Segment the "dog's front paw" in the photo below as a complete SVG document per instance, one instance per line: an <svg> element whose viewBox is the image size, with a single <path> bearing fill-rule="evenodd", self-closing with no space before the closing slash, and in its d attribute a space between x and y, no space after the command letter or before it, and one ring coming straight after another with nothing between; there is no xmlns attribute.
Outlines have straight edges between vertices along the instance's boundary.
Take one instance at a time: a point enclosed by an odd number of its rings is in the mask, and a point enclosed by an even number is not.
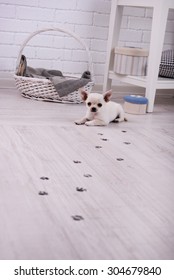
<svg viewBox="0 0 174 280"><path fill-rule="evenodd" d="M81 125L85 123L80 122L82 121L77 120L74 122L76 125Z"/></svg>
<svg viewBox="0 0 174 280"><path fill-rule="evenodd" d="M95 125L93 121L87 121L86 120L85 125L90 126L94 126Z"/></svg>
<svg viewBox="0 0 174 280"><path fill-rule="evenodd" d="M105 122L100 120L94 119L95 120L87 121L86 120L85 125L90 126L105 126L108 124L106 123Z"/></svg>
<svg viewBox="0 0 174 280"><path fill-rule="evenodd" d="M86 120L86 118L81 119L77 120L75 122L76 125L81 125L85 124Z"/></svg>
<svg viewBox="0 0 174 280"><path fill-rule="evenodd" d="M79 121L77 120L73 122L77 125L81 125L82 123Z"/></svg>

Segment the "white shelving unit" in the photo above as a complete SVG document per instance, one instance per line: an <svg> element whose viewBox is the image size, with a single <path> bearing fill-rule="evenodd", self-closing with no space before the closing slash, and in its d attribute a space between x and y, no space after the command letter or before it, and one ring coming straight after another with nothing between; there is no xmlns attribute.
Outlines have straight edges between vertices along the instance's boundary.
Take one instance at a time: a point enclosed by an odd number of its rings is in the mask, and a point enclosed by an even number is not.
<svg viewBox="0 0 174 280"><path fill-rule="evenodd" d="M159 67L160 63L167 21L169 9L174 9L174 0L112 0L110 20L106 62L105 71L103 91L111 88L112 80L116 79L121 81L127 83L145 88L145 95L148 99L148 103L147 112L153 112L155 96L157 89L174 89L174 79L158 78ZM123 6L138 7L149 7L153 8L153 13L150 44L149 50L148 69L147 76L144 77L140 76L125 76L116 74L113 70L114 62L114 49L118 44L121 22L123 11Z"/></svg>

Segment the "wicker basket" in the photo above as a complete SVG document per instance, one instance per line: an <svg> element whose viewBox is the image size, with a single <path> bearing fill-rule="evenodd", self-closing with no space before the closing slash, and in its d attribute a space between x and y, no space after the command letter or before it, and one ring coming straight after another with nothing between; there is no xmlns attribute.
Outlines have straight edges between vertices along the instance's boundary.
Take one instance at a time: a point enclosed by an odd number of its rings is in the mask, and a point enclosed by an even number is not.
<svg viewBox="0 0 174 280"><path fill-rule="evenodd" d="M63 97L60 97L53 84L51 81L45 78L40 78L42 79L22 76L19 76L15 74L14 77L16 84L17 88L24 97L37 100L57 102L60 103L81 103L82 101L80 94L80 89L77 90ZM32 37L40 33L48 31L57 31L65 33L77 40L83 47L86 51L88 56L88 69L91 73L92 81L87 84L83 87L86 91L90 92L91 91L94 84L93 73L93 66L91 56L88 48L82 40L73 32L71 32L62 28L49 28L45 29L39 30L31 34L30 35L24 42L20 49L19 54L17 60L17 64L16 69L18 69L21 57L23 50ZM68 77L67 78L76 79L79 77Z"/></svg>

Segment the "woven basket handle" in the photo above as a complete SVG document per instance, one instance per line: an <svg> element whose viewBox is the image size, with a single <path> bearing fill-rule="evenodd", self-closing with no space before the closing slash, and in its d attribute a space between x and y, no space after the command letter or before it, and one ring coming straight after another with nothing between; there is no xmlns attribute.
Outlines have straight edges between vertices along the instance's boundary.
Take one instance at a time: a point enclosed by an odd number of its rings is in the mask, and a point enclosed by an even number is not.
<svg viewBox="0 0 174 280"><path fill-rule="evenodd" d="M27 44L34 36L43 32L52 31L57 31L65 33L71 36L79 42L83 47L86 51L88 56L88 69L90 70L91 74L92 80L94 80L93 67L91 55L88 48L81 38L77 36L74 32L67 30L63 28L59 28L60 27L56 28L47 28L36 31L30 34L26 39L22 45L19 52L17 59L16 68L18 68L23 50Z"/></svg>

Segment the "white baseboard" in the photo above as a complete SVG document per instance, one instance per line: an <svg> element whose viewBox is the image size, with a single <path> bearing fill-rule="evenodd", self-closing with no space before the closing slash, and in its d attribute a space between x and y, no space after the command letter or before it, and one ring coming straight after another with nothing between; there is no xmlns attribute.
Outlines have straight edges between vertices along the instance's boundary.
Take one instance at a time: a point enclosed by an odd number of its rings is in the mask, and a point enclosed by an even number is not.
<svg viewBox="0 0 174 280"><path fill-rule="evenodd" d="M0 88L15 88L15 82L13 77L13 73L7 72L0 72Z"/></svg>

